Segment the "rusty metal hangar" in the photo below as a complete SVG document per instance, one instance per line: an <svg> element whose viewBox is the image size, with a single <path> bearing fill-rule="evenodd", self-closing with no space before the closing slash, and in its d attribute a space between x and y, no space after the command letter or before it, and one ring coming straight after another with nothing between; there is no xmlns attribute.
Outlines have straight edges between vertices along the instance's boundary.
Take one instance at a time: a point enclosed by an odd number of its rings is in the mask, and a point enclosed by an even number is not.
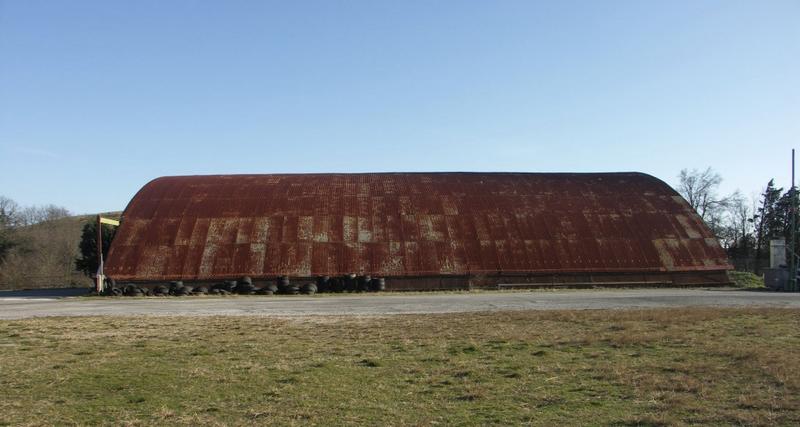
<svg viewBox="0 0 800 427"><path fill-rule="evenodd" d="M385 277L387 290L487 287L500 284L575 285L629 284L694 285L727 283L728 259L711 232L684 199L663 181L643 173L365 173L361 174L287 174L180 176L158 178L145 185L128 204L107 258L105 274L118 281L161 283L173 280L211 282L248 276L261 282L283 276L299 279L357 274Z"/></svg>

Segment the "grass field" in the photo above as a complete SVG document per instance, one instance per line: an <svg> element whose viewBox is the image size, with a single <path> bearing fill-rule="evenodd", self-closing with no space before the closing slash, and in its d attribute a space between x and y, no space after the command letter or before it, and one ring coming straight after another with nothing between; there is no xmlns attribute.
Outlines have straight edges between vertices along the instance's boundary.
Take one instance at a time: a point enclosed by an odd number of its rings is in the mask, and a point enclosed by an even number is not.
<svg viewBox="0 0 800 427"><path fill-rule="evenodd" d="M800 421L800 312L775 309L698 309L611 311L528 312L372 317L322 317L281 319L258 317L53 318L0 322L0 423L12 425L68 424L191 425L201 424L366 425L534 424L539 425L667 425L696 424L797 425Z"/></svg>

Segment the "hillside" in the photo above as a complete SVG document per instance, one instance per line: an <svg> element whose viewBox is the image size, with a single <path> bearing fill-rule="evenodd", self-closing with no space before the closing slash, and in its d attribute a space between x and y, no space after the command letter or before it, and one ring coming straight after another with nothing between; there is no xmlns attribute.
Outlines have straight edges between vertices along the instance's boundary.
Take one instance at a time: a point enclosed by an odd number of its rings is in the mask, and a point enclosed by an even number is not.
<svg viewBox="0 0 800 427"><path fill-rule="evenodd" d="M86 223L95 219L95 215L78 215L42 222L16 229L21 245L12 251L0 267L0 290L57 287L74 287L91 286L91 280L80 272L75 271L74 262L79 253L79 245L82 228ZM109 212L101 215L112 218L119 218L122 212Z"/></svg>

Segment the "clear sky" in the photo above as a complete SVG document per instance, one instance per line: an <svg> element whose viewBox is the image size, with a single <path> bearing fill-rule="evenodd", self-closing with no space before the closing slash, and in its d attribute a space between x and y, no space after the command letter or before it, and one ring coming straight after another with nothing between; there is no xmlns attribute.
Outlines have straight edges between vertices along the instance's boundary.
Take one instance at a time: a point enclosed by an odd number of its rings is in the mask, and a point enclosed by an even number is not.
<svg viewBox="0 0 800 427"><path fill-rule="evenodd" d="M680 169L713 167L723 176L725 193L739 188L747 195L758 191L771 177L788 188L790 177L789 149L800 146L800 1L532 1L174 1L0 1L0 193L24 205L54 203L80 214L122 209L142 184L162 175L229 173L408 171L645 171L673 184Z"/></svg>

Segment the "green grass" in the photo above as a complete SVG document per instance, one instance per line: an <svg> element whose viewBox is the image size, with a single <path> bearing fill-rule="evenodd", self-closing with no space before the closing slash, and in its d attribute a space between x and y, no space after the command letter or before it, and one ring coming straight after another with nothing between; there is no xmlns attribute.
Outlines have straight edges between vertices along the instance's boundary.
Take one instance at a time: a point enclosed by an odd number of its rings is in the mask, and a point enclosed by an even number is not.
<svg viewBox="0 0 800 427"><path fill-rule="evenodd" d="M728 274L735 287L744 288L764 288L765 286L763 277L754 274L749 272L735 271L729 271Z"/></svg>
<svg viewBox="0 0 800 427"><path fill-rule="evenodd" d="M523 312L373 317L313 317L291 318L243 317L91 317L0 321L0 424L257 425L449 425L524 424L547 425L667 425L696 424L797 425L800 421L800 370L795 359L800 350L800 311L771 309L699 309Z"/></svg>

